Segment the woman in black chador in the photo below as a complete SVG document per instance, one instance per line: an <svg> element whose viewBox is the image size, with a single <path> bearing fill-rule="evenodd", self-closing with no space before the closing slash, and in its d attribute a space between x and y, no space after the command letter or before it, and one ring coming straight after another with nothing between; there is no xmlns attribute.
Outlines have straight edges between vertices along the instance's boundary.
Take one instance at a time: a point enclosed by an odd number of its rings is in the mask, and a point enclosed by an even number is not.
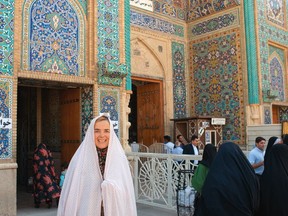
<svg viewBox="0 0 288 216"><path fill-rule="evenodd" d="M284 144L280 144L278 145L274 145L271 149L268 157L264 162L264 167L265 165L264 171L261 178L261 188L260 207L259 211L261 216L273 216L271 215L280 216L288 216L288 206L287 202L288 198L288 145Z"/></svg>
<svg viewBox="0 0 288 216"><path fill-rule="evenodd" d="M202 190L200 213L199 215L204 216L253 216L258 209L259 201L259 182L252 167L246 157L243 153L239 146L231 142L221 145L217 154L211 166Z"/></svg>

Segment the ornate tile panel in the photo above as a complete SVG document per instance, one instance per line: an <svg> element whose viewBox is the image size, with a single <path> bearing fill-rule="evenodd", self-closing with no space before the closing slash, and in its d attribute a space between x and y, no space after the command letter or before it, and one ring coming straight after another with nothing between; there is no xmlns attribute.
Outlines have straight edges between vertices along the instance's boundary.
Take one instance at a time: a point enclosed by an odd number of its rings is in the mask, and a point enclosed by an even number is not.
<svg viewBox="0 0 288 216"><path fill-rule="evenodd" d="M243 142L245 133L244 124L243 86L242 79L241 63L240 34L238 29L234 29L213 37L208 37L190 42L189 52L190 58L190 71L194 71L191 75L191 82L194 83L191 90L191 94L192 110L194 115L206 116L206 115L226 118L226 124L223 128L223 140L232 140L239 143Z"/></svg>
<svg viewBox="0 0 288 216"><path fill-rule="evenodd" d="M97 26L98 32L98 54L97 58L99 62L105 62L119 64L119 17L118 13L119 13L118 7L119 3L118 0L98 0L98 19ZM101 84L110 85L114 85L118 86L121 82L121 78L112 75L112 77L100 76L98 78L98 82Z"/></svg>
<svg viewBox="0 0 288 216"><path fill-rule="evenodd" d="M208 1L196 0L190 0L189 2L188 15L187 20L189 21L193 21L199 18L209 15L213 14L222 10L234 7L240 4L240 1L238 0L225 0L227 1L219 0L212 0Z"/></svg>
<svg viewBox="0 0 288 216"><path fill-rule="evenodd" d="M42 71L50 73L54 73L78 76L85 76L85 29L86 23L82 8L80 8L78 2L63 0L64 1L52 0L50 1L28 0L24 3L23 12L23 38L22 69L34 71Z"/></svg>
<svg viewBox="0 0 288 216"><path fill-rule="evenodd" d="M131 25L139 26L153 30L182 37L184 37L184 27L179 25L174 24L154 17L139 13L131 10Z"/></svg>
<svg viewBox="0 0 288 216"><path fill-rule="evenodd" d="M83 140L85 136L86 132L93 117L93 87L91 86L87 87L85 87L81 89L81 126L82 132L81 130L82 140Z"/></svg>
<svg viewBox="0 0 288 216"><path fill-rule="evenodd" d="M285 26L286 22L286 13L285 0L266 0L266 15L268 20L274 24L278 25L283 28L287 28L287 26Z"/></svg>
<svg viewBox="0 0 288 216"><path fill-rule="evenodd" d="M172 57L173 79L173 100L174 114L174 118L182 118L187 117L186 114L186 89L185 68L185 59L184 44L176 43L177 42L172 42Z"/></svg>
<svg viewBox="0 0 288 216"><path fill-rule="evenodd" d="M13 81L9 79L4 79L0 78L0 101L1 99L0 108L1 121L0 124L0 137L1 135L0 144L0 159L8 159L12 158L12 127L14 126L12 120L12 107ZM4 122L7 122L8 119L12 124L12 126L5 126Z"/></svg>
<svg viewBox="0 0 288 216"><path fill-rule="evenodd" d="M0 65L0 74L7 75L13 75L13 54L14 32L14 1L0 0L0 11L1 9L0 16Z"/></svg>
<svg viewBox="0 0 288 216"><path fill-rule="evenodd" d="M267 80L267 78L269 83L269 88L266 90L270 92L268 94L265 90L263 95L265 103L270 101L269 95L277 97L277 100L282 101L284 101L284 96L285 90L284 86L285 69L285 50L279 48L272 45L269 45L269 53L268 62L267 62L269 66L269 76L264 76L263 79Z"/></svg>
<svg viewBox="0 0 288 216"><path fill-rule="evenodd" d="M110 119L114 122L116 123L114 124L118 126L114 126L115 133L119 136L120 132L119 131L120 129L118 125L119 125L120 120L119 116L120 110L120 101L119 94L120 94L118 89L104 88L99 88L99 102L98 100L99 108L99 113L109 113L110 115Z"/></svg>
<svg viewBox="0 0 288 216"><path fill-rule="evenodd" d="M272 24L268 19L266 15L268 6L267 5L276 1L273 0L269 3L268 0L264 2L267 4L263 4L263 0L257 0L258 16L257 22L258 24L258 36L259 52L260 60L259 58L261 75L263 79L261 81L262 91L265 92L270 89L271 81L270 83L271 70L273 67L281 71L288 70L282 67L282 64L285 65L288 63L281 60L281 54L278 52L274 53L275 54L277 53L277 56L272 57L271 51L271 47L268 42L269 41L275 42L276 44L288 47L288 38L287 31L281 28L278 28L279 25ZM270 101L266 97L263 93L263 101ZM285 1L285 8L288 8L288 1ZM285 13L286 21L288 14ZM279 0L277 4L282 2L282 0ZM282 5L284 8L284 1Z"/></svg>
<svg viewBox="0 0 288 216"><path fill-rule="evenodd" d="M146 10L151 11L157 14L171 18L179 19L181 20L185 20L186 18L186 6L187 4L185 0L157 0L159 1L153 0L130 0L130 5L133 6Z"/></svg>
<svg viewBox="0 0 288 216"><path fill-rule="evenodd" d="M271 114L271 110L270 106L265 106L264 109L264 124L271 124L272 123Z"/></svg>
<svg viewBox="0 0 288 216"><path fill-rule="evenodd" d="M279 106L279 114L280 122L287 121L288 121L288 107L281 106L280 108Z"/></svg>
<svg viewBox="0 0 288 216"><path fill-rule="evenodd" d="M188 28L188 32L189 38L192 38L200 35L202 36L218 30L224 30L227 28L231 28L231 27L239 25L239 11L238 9L219 16L216 16L211 19L209 19L205 21L197 23L193 22Z"/></svg>

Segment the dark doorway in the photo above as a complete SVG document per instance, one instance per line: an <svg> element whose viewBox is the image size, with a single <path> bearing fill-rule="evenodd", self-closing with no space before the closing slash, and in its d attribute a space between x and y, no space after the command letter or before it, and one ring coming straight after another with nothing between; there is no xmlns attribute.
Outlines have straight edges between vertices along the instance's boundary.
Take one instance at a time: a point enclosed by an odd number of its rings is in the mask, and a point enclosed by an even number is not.
<svg viewBox="0 0 288 216"><path fill-rule="evenodd" d="M33 166L32 168L33 153L35 148L40 142L44 142L51 151L54 160L55 172L60 175L61 169L61 164L65 159L65 162L69 162L80 143L81 126L80 119L80 88L69 88L65 87L57 88L48 88L51 86L39 86L41 87L23 86L18 85L17 127L17 162L18 166L17 173L17 185L32 191L31 179L33 175Z"/></svg>
<svg viewBox="0 0 288 216"><path fill-rule="evenodd" d="M130 107L131 111L129 118L131 125L129 129L129 141L130 143L134 141L149 146L154 143L159 142L163 142L164 130L164 118L163 95L162 80L157 80L137 78L133 77L132 80L132 88L133 94L131 95L129 107Z"/></svg>

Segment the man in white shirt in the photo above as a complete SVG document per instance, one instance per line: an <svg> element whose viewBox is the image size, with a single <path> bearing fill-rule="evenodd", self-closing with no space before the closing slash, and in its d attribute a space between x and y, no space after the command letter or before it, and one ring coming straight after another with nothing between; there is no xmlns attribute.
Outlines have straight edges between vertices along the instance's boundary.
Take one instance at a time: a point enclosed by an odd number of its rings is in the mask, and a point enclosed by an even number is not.
<svg viewBox="0 0 288 216"><path fill-rule="evenodd" d="M255 146L250 152L248 156L248 159L250 163L254 169L256 175L261 176L264 170L264 158L265 152L264 150L266 141L265 138L261 137L257 137L255 140Z"/></svg>
<svg viewBox="0 0 288 216"><path fill-rule="evenodd" d="M167 135L164 136L164 140L165 148L167 153L171 154L174 147L174 143L171 142L171 137Z"/></svg>

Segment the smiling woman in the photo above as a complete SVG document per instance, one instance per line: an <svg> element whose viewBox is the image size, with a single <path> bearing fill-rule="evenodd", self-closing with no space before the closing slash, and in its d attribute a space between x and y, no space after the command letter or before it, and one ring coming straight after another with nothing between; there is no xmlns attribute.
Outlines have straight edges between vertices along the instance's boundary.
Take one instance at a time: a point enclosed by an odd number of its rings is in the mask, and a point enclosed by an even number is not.
<svg viewBox="0 0 288 216"><path fill-rule="evenodd" d="M108 119L107 118L107 117L102 116L95 122L94 129L94 141L97 148L102 149L107 148L109 143L110 133L110 124Z"/></svg>
<svg viewBox="0 0 288 216"><path fill-rule="evenodd" d="M102 114L91 121L83 141L70 162L61 193L57 216L93 215L98 216L137 216L133 183L127 158L124 152L119 140L114 131L113 126L109 118L108 114ZM122 203L125 199L125 204Z"/></svg>

